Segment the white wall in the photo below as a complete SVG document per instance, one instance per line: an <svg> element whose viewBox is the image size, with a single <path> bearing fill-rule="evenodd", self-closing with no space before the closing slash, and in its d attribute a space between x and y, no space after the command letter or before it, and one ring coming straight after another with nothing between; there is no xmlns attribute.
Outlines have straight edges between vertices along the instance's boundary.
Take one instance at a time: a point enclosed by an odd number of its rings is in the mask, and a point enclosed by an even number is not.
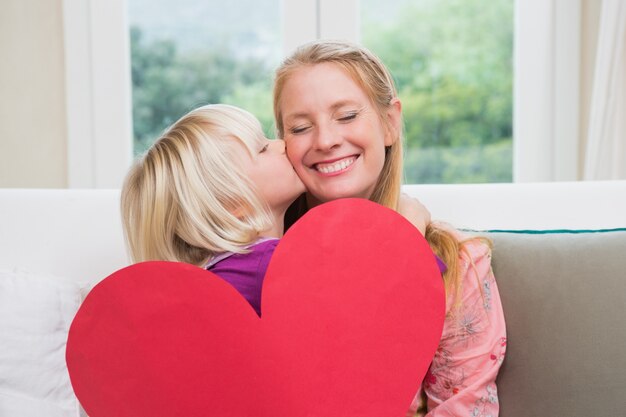
<svg viewBox="0 0 626 417"><path fill-rule="evenodd" d="M0 7L0 54L2 61L0 68L0 187L23 187L62 188L67 186L66 128L62 4L62 0L2 0Z"/></svg>

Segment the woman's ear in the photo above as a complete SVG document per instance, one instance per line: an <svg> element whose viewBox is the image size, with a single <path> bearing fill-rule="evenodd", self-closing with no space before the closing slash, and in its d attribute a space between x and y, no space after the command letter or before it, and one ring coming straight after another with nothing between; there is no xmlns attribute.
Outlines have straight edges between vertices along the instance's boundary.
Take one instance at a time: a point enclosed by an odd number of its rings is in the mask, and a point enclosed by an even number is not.
<svg viewBox="0 0 626 417"><path fill-rule="evenodd" d="M398 97L392 99L386 111L387 113L387 132L385 138L385 146L390 146L394 144L400 137L402 126L402 114L401 103Z"/></svg>

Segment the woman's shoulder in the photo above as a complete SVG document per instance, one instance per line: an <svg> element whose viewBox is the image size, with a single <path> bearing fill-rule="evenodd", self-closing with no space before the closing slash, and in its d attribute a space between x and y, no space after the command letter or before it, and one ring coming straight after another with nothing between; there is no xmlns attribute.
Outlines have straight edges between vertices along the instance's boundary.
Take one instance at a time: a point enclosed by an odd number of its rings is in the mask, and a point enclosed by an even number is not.
<svg viewBox="0 0 626 417"><path fill-rule="evenodd" d="M489 238L476 231L470 231L458 229L447 223L438 222L437 226L450 233L458 241L460 250L459 253L461 260L475 260L486 257L490 257L492 244Z"/></svg>
<svg viewBox="0 0 626 417"><path fill-rule="evenodd" d="M471 260L475 262L482 259L490 259L492 246L491 241L486 237L478 235L466 235L464 240L460 240L461 249L460 253L462 258Z"/></svg>
<svg viewBox="0 0 626 417"><path fill-rule="evenodd" d="M451 298L447 301L449 309L455 306L460 309L466 314L470 313L479 319L489 313L493 302L492 297L498 297L495 279L493 274L491 258L492 258L491 243L487 237L474 232L455 230L452 232L459 242L458 261L458 282L455 290L450 294Z"/></svg>

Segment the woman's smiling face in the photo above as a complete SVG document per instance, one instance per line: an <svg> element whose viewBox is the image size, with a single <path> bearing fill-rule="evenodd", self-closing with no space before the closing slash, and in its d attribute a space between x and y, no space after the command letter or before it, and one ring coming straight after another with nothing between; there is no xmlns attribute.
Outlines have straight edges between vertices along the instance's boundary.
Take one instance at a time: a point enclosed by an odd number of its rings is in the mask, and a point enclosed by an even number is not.
<svg viewBox="0 0 626 417"><path fill-rule="evenodd" d="M394 136L382 122L375 107L365 92L350 76L345 70L333 63L322 63L297 69L285 83L279 103L281 110L287 154L297 173L304 183L310 195L309 204L314 205L339 198L353 197L370 198L385 161L385 147L393 144Z"/></svg>

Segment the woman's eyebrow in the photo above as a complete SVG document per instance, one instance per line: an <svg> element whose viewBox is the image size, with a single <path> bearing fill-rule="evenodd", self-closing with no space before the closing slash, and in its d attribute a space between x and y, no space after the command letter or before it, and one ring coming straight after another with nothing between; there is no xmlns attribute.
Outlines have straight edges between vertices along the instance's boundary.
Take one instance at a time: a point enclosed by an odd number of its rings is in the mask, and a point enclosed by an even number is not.
<svg viewBox="0 0 626 417"><path fill-rule="evenodd" d="M334 111L342 107L346 106L357 105L361 105L355 100L341 100L331 105L330 110Z"/></svg>
<svg viewBox="0 0 626 417"><path fill-rule="evenodd" d="M305 118L309 115L308 114L307 112L298 112L294 113L289 113L285 114L285 117L284 117L286 121L289 121L294 119Z"/></svg>

